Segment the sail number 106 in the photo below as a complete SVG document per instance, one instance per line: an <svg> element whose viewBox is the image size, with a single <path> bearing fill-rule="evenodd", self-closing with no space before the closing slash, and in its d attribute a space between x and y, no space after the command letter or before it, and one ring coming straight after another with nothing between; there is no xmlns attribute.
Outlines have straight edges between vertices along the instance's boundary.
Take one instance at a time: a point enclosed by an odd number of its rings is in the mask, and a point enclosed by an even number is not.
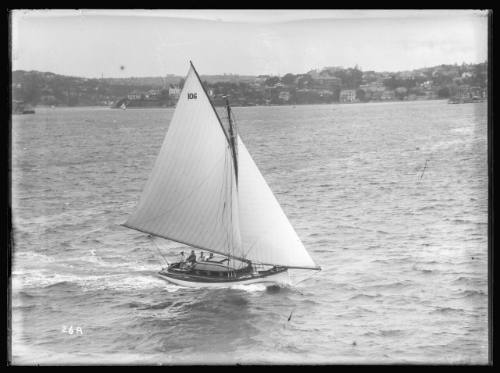
<svg viewBox="0 0 500 373"><path fill-rule="evenodd" d="M189 99L197 99L197 93L189 93L187 94L188 96L187 95L189 101Z"/></svg>

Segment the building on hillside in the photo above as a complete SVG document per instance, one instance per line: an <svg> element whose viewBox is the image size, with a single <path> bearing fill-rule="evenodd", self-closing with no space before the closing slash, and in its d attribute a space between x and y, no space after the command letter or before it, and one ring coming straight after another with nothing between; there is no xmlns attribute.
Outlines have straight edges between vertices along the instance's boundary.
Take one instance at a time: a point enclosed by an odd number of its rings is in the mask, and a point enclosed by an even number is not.
<svg viewBox="0 0 500 373"><path fill-rule="evenodd" d="M341 90L340 92L340 96L339 98L340 102L354 102L356 99L356 91L352 89L347 89L349 90Z"/></svg>
<svg viewBox="0 0 500 373"><path fill-rule="evenodd" d="M425 81L419 85L422 88L427 90L432 88L433 84L431 80L426 80L428 81Z"/></svg>
<svg viewBox="0 0 500 373"><path fill-rule="evenodd" d="M382 100L394 100L395 98L395 91L393 90L387 90L383 92L380 98Z"/></svg>
<svg viewBox="0 0 500 373"><path fill-rule="evenodd" d="M290 99L290 92L286 91L281 91L278 96L279 99L285 102L288 102Z"/></svg>
<svg viewBox="0 0 500 373"><path fill-rule="evenodd" d="M471 98L472 96L471 92L470 87L469 85L460 85L457 90L457 92L456 97L464 99Z"/></svg>
<svg viewBox="0 0 500 373"><path fill-rule="evenodd" d="M415 73L411 71L401 71L403 72L399 72L399 74L398 74L400 79L414 79L415 77Z"/></svg>
<svg viewBox="0 0 500 373"><path fill-rule="evenodd" d="M324 90L319 90L315 91L319 94L320 97L329 97L333 96L333 92L331 90L327 90L323 89Z"/></svg>
<svg viewBox="0 0 500 373"><path fill-rule="evenodd" d="M143 95L143 94L137 91L132 91L131 93L127 95L127 98L130 100L141 100Z"/></svg>
<svg viewBox="0 0 500 373"><path fill-rule="evenodd" d="M485 92L486 92L485 89L483 89L479 87L471 87L470 89L470 93L472 97L472 98L477 99L484 98L486 97Z"/></svg>
<svg viewBox="0 0 500 373"><path fill-rule="evenodd" d="M315 86L324 87L341 86L342 82L343 81L339 78L331 75L330 74L328 70L324 70L320 72L317 71L319 70L313 70L307 73L313 80Z"/></svg>
<svg viewBox="0 0 500 373"><path fill-rule="evenodd" d="M437 98L437 94L434 91L430 90L425 90L423 93L423 99L429 100L431 99L435 99Z"/></svg>
<svg viewBox="0 0 500 373"><path fill-rule="evenodd" d="M378 91L383 92L385 89L384 83L375 81L371 83L360 85L359 88L366 92L376 92Z"/></svg>
<svg viewBox="0 0 500 373"><path fill-rule="evenodd" d="M173 86L171 85L168 90L169 97L176 99L180 98L181 88L177 86Z"/></svg>
<svg viewBox="0 0 500 373"><path fill-rule="evenodd" d="M320 76L315 80L320 86L324 87L341 86L342 82L343 81L339 78L332 76Z"/></svg>
<svg viewBox="0 0 500 373"><path fill-rule="evenodd" d="M147 99L152 99L154 100L159 98L160 94L160 90L158 89L152 89L145 93L146 100Z"/></svg>
<svg viewBox="0 0 500 373"><path fill-rule="evenodd" d="M365 82L370 82L375 81L378 79L378 75L376 72L372 71L366 71L362 72L362 80Z"/></svg>

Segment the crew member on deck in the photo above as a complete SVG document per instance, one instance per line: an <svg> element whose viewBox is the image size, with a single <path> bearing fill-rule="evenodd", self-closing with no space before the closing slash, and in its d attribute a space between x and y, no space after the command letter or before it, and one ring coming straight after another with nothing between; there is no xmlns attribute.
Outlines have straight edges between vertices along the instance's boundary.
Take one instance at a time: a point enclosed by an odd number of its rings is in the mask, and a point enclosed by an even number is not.
<svg viewBox="0 0 500 373"><path fill-rule="evenodd" d="M212 261L213 257L214 257L213 254L214 253L210 253L206 260L204 261L208 261L206 262L211 261Z"/></svg>
<svg viewBox="0 0 500 373"><path fill-rule="evenodd" d="M201 262L206 261L206 259L204 255L204 252L201 252L200 254L199 261Z"/></svg>
<svg viewBox="0 0 500 373"><path fill-rule="evenodd" d="M184 251L181 251L179 260L180 266L180 268L184 268L186 263L186 259Z"/></svg>
<svg viewBox="0 0 500 373"><path fill-rule="evenodd" d="M255 266L254 267L251 261L249 261L248 264L248 268L249 272L253 275L258 275L258 272Z"/></svg>
<svg viewBox="0 0 500 373"><path fill-rule="evenodd" d="M190 266L194 266L194 265L196 262L196 256L194 250L192 250L191 253L187 259L188 264L190 264Z"/></svg>

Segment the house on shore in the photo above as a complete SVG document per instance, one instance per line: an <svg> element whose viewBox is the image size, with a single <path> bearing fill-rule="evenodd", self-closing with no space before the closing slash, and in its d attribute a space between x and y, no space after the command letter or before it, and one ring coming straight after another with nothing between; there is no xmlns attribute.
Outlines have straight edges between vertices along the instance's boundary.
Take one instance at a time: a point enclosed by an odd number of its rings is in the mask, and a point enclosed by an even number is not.
<svg viewBox="0 0 500 373"><path fill-rule="evenodd" d="M175 86L171 85L170 86L168 90L168 94L170 98L175 100L179 99L181 91L181 89L179 86Z"/></svg>
<svg viewBox="0 0 500 373"><path fill-rule="evenodd" d="M395 91L393 90L385 90L382 94L380 98L382 100L394 100L395 98Z"/></svg>
<svg viewBox="0 0 500 373"><path fill-rule="evenodd" d="M141 92L135 90L133 91L127 95L127 99L130 100L141 100L143 95Z"/></svg>
<svg viewBox="0 0 500 373"><path fill-rule="evenodd" d="M288 102L290 99L290 92L286 91L281 91L278 96L279 99L285 102Z"/></svg>
<svg viewBox="0 0 500 373"><path fill-rule="evenodd" d="M352 89L348 89L346 90L342 90L341 89L339 98L340 102L344 103L355 102L356 98L356 90Z"/></svg>

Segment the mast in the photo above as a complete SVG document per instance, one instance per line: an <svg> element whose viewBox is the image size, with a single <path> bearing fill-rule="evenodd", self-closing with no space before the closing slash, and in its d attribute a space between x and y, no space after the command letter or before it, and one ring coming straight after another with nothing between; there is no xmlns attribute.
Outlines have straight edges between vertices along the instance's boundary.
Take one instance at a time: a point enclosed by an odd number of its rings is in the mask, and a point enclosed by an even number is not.
<svg viewBox="0 0 500 373"><path fill-rule="evenodd" d="M237 152L236 135L237 137L236 129L231 118L231 111L228 99L226 95L226 106L229 124L229 132L230 142L232 153L235 172L236 183L238 183L238 169Z"/></svg>

